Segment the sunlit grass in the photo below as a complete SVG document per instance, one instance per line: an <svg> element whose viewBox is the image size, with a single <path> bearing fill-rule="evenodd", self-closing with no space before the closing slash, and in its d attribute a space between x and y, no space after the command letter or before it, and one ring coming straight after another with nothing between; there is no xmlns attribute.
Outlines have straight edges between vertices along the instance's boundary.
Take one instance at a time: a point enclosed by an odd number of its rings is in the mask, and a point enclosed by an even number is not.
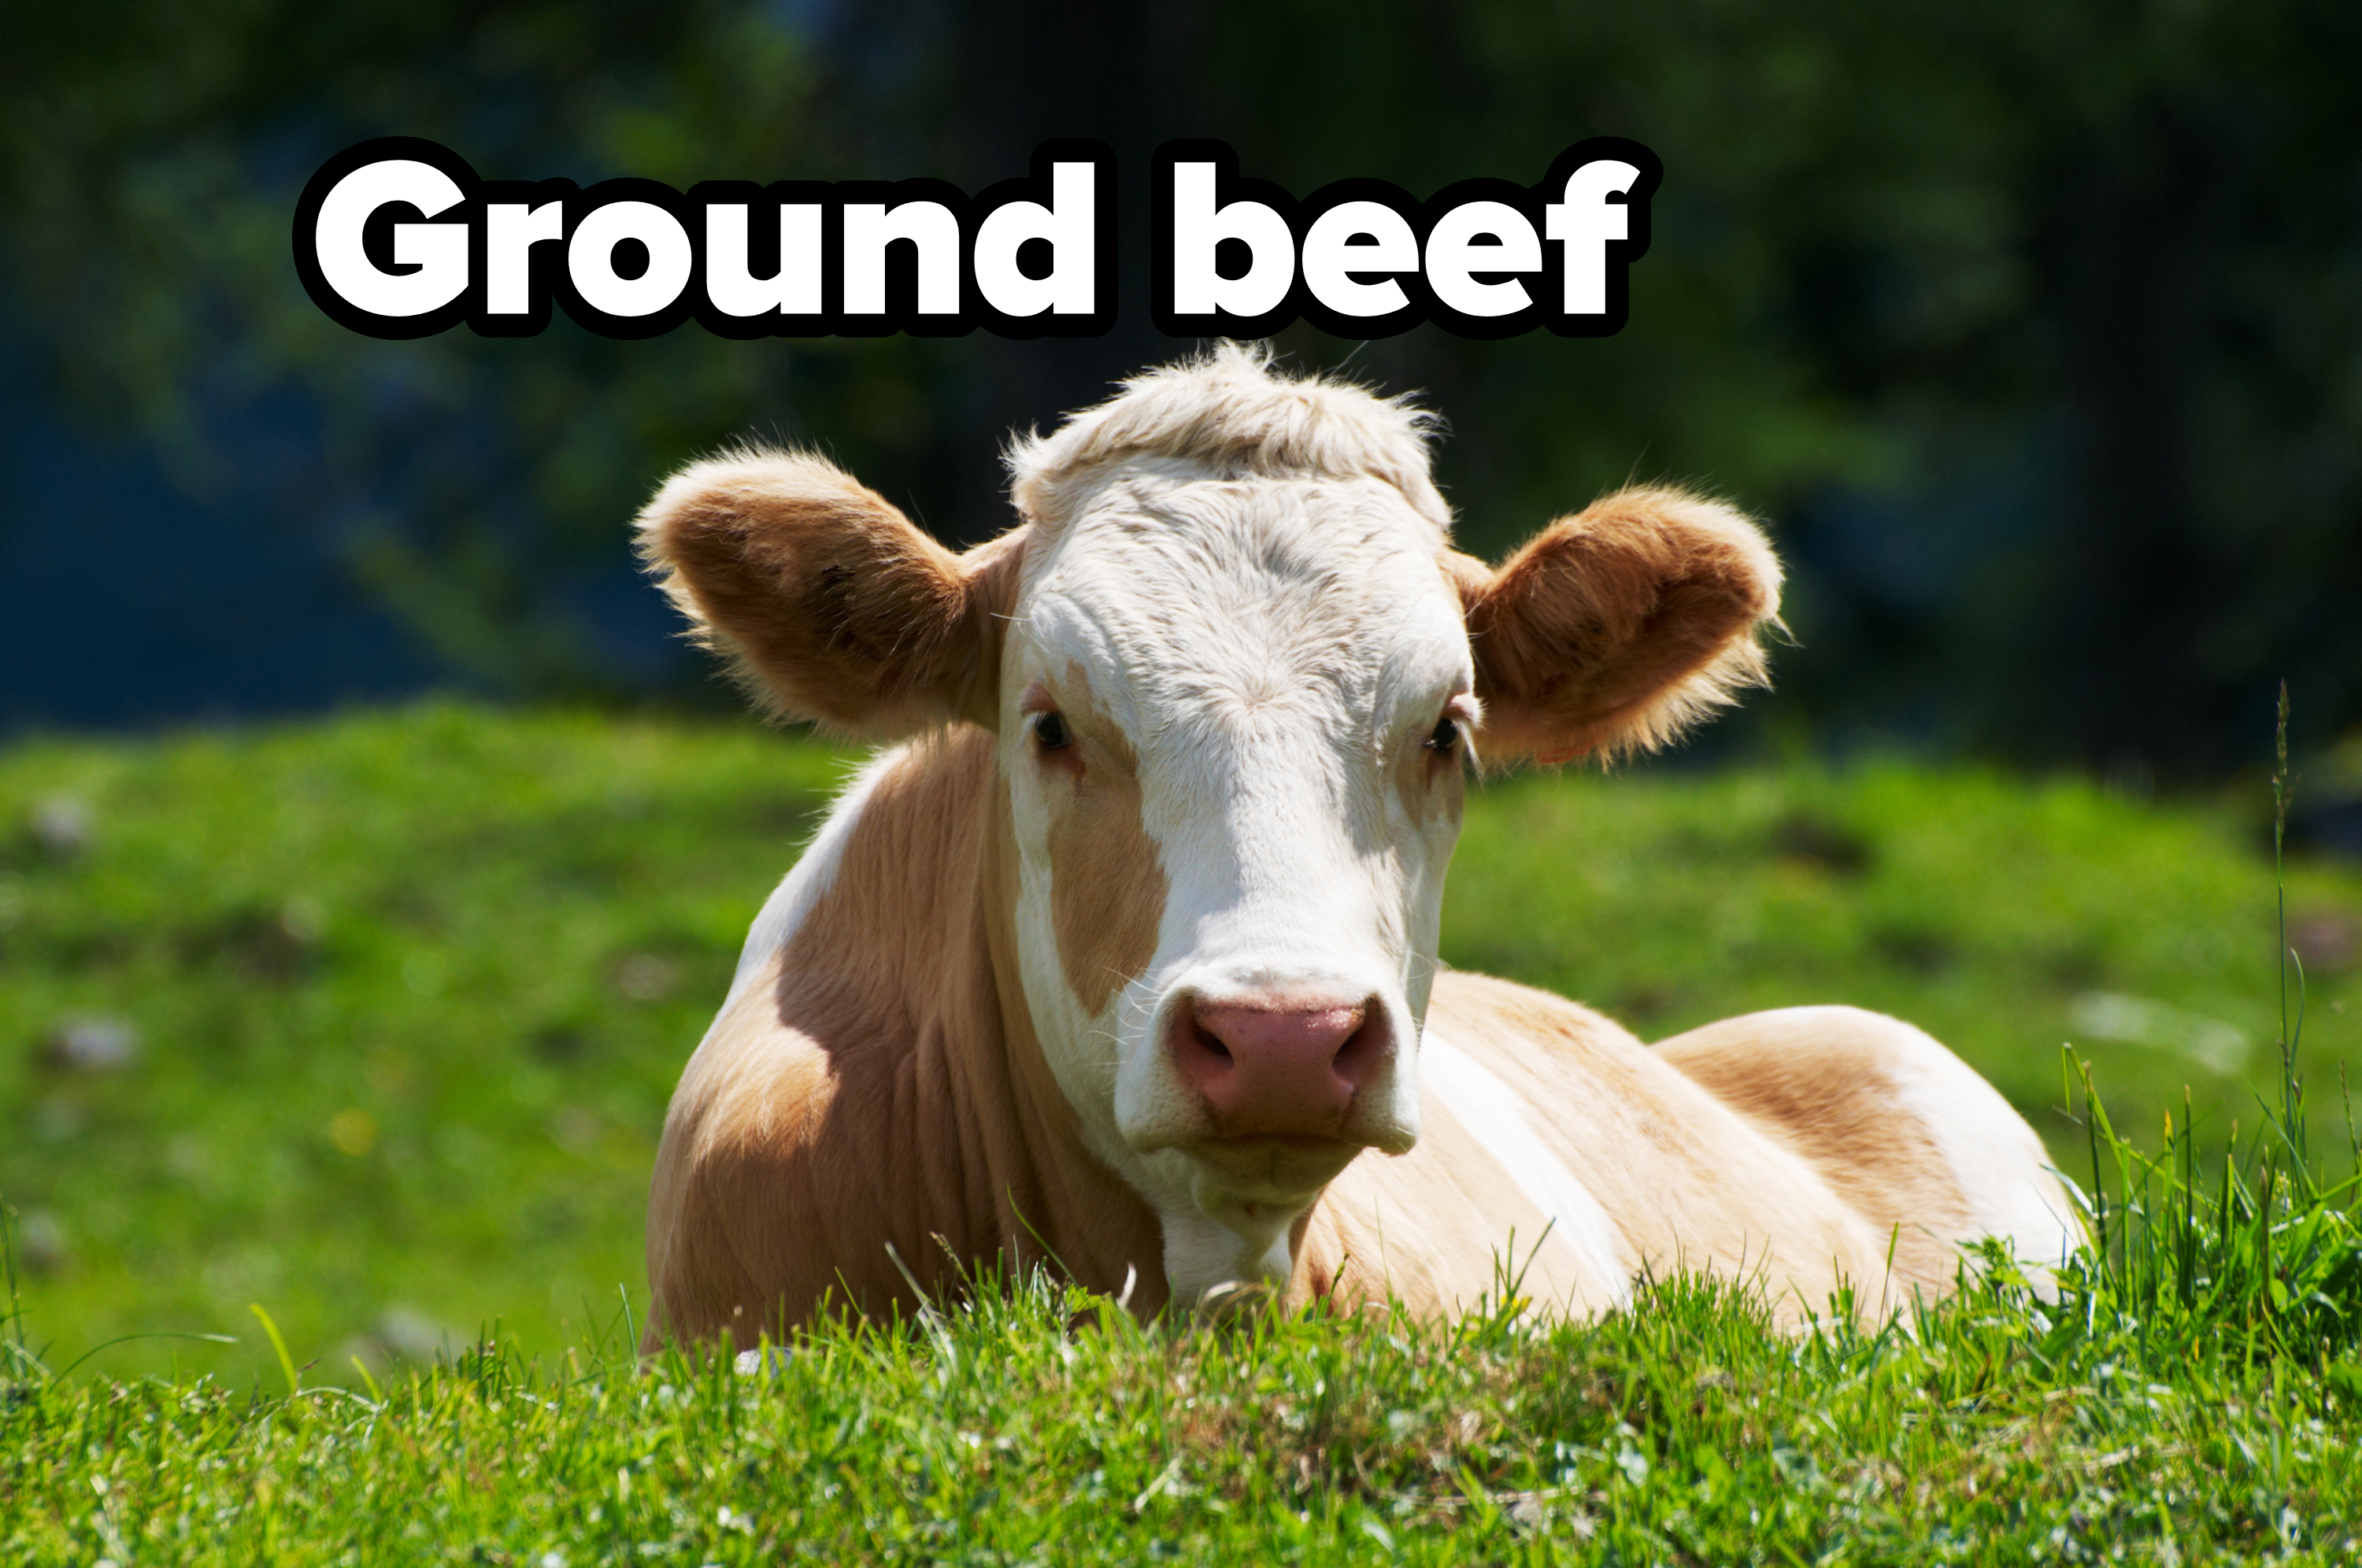
<svg viewBox="0 0 2362 1568"><path fill-rule="evenodd" d="M20 1375L0 1417L0 1544L13 1562L825 1562L2188 1561L2224 1550L2244 1560L2347 1561L2362 1490L2362 1368L2354 1362L2360 1289L2303 1323L2333 1333L2301 1357L2275 1337L2270 1302L2250 1297L2246 1335L2187 1320L2161 1331L2136 1317L2114 1271L2087 1260L2049 1306L1999 1269L1944 1309L1781 1338L1754 1299L1694 1280L1670 1282L1599 1324L1551 1325L1494 1310L1446 1329L1392 1319L1247 1316L1226 1326L1134 1325L1110 1302L1035 1279L948 1310L927 1330L826 1328L768 1357L666 1355L638 1371L615 1354L621 1337L534 1361L493 1344L358 1389L260 1394L204 1380L104 1384ZM2350 1213L2337 1219L2349 1275L2357 1252Z"/></svg>

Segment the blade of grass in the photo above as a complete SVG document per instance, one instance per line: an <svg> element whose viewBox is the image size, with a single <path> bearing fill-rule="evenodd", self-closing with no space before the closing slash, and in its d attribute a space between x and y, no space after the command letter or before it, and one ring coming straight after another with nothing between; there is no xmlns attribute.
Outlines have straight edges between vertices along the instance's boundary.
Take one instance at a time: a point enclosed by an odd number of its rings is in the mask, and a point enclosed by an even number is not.
<svg viewBox="0 0 2362 1568"><path fill-rule="evenodd" d="M92 1347L55 1375L61 1380L90 1358L116 1345L132 1342L157 1339L182 1339L233 1345L242 1342L237 1337L225 1334L193 1331L157 1331L116 1336Z"/></svg>
<svg viewBox="0 0 2362 1568"><path fill-rule="evenodd" d="M291 1397L301 1392L299 1375L280 1331L270 1315L259 1303L249 1305L249 1309L260 1322L279 1359Z"/></svg>

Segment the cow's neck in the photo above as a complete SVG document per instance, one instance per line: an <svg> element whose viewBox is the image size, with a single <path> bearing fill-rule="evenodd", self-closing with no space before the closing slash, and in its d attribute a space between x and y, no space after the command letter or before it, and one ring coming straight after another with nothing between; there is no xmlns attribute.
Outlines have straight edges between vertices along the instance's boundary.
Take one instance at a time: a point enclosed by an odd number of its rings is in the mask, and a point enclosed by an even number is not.
<svg viewBox="0 0 2362 1568"><path fill-rule="evenodd" d="M903 749L873 776L838 844L833 879L787 945L779 996L787 1022L805 1009L825 1010L842 1036L848 1011L859 1017L857 1049L883 1046L892 1069L839 1074L845 1093L858 1077L884 1093L887 1148L901 1152L914 1168L895 1206L924 1212L894 1216L893 1231L941 1238L967 1263L1055 1261L1081 1285L1115 1294L1130 1286L1135 1309L1155 1310L1166 1297L1159 1226L1152 1209L1085 1147L1076 1118L1044 1059L1020 978L1014 922L1016 848L991 734L966 725ZM931 1290L956 1284L944 1247L903 1259Z"/></svg>

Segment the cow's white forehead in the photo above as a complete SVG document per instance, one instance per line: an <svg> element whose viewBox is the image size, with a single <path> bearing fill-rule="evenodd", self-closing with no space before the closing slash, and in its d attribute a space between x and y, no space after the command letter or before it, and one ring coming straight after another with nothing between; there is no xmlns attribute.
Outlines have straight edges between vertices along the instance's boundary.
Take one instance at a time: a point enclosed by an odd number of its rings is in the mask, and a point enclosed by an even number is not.
<svg viewBox="0 0 2362 1568"><path fill-rule="evenodd" d="M1097 475L1069 501L1073 510L1029 565L1019 639L1053 680L1076 668L1091 682L1091 700L1139 737L1198 717L1218 722L1309 718L1352 734L1388 723L1396 701L1464 680L1469 654L1457 601L1438 563L1434 528L1393 484L1375 479L1225 478L1191 460L1138 459Z"/></svg>

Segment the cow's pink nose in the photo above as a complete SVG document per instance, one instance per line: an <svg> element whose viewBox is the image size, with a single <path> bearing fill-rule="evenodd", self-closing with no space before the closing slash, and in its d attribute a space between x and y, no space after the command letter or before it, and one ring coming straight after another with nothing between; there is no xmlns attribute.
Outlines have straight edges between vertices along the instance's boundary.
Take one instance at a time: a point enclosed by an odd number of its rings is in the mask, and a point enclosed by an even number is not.
<svg viewBox="0 0 2362 1568"><path fill-rule="evenodd" d="M1386 1049L1382 1012L1367 1002L1259 1005L1253 1002L1212 1004L1193 999L1184 1003L1173 1037L1175 1060L1184 1078L1200 1092L1227 1135L1269 1134L1334 1137L1354 1096L1377 1069Z"/></svg>

